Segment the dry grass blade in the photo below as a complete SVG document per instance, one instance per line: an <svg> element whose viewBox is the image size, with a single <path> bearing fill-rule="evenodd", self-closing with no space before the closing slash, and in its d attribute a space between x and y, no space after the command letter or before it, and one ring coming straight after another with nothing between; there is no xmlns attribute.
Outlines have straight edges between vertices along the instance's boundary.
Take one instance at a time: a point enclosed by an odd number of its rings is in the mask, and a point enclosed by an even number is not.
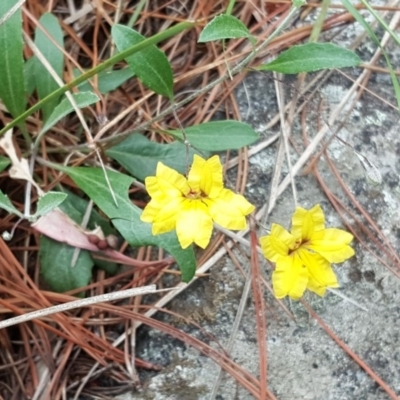
<svg viewBox="0 0 400 400"><path fill-rule="evenodd" d="M266 398L267 390L267 356L266 341L267 335L266 326L265 309L263 291L261 283L261 274L259 266L258 255L256 248L258 240L255 231L252 229L250 234L252 247L251 272L252 270L251 276L253 295L255 307L255 317L257 329L257 337L259 353L260 396L261 399Z"/></svg>
<svg viewBox="0 0 400 400"><path fill-rule="evenodd" d="M26 0L18 0L10 9L10 10L3 15L0 19L0 26L6 22L18 9L22 7Z"/></svg>
<svg viewBox="0 0 400 400"><path fill-rule="evenodd" d="M49 218L38 222L39 228L24 222L15 225L15 216L1 214L0 229L16 231L14 238L7 244L0 238L0 330L0 398L24 398L57 400L67 398L114 398L117 394L141 388L142 369L160 371L161 365L140 359L139 346L144 325L185 343L210 359L238 384L242 392L259 400L273 399L276 382L272 382L273 347L266 348L274 323L281 318L292 323L296 318L282 301L272 301L273 291L259 264L260 249L254 232L245 231L236 233L220 229L206 250L198 255L198 271L190 285L179 283L180 276L170 256L155 248L130 249L127 243L115 243L120 249L95 254L94 258L126 264L116 276L96 269L89 285L64 294L51 292L43 282L40 270L39 247L42 222L52 223L58 239L66 234ZM199 44L196 39L205 24L226 9L226 2L198 0L186 2L172 0L165 2L92 2L19 0L0 20L0 27L23 4L26 61L34 54L60 86L107 59L116 51L111 36L111 26L115 23L130 25L146 37L164 31L178 22L188 20L202 21L196 27L162 42L159 46L167 56L174 72L175 104L155 94L136 79L130 79L108 93L101 92L101 76L95 76L86 86L101 98L94 108L80 110L67 92L76 112L67 117L42 136L36 136L35 152L26 145L17 127L13 134L14 162L31 157L31 176L38 185L30 198L23 183L10 177L4 171L0 175L0 184L18 210L29 210L41 192L66 188L82 198L82 193L69 177L53 170L54 162L70 166L104 166L122 170L120 165L105 156L104 150L135 132L141 132L155 142L169 144L173 138L160 132L222 118L240 120L257 112L257 101L248 90L248 107L242 110L236 96L247 72L284 49L309 37L314 28L310 14L320 10L320 3L309 3L291 27L289 23L298 15L287 0L234 2L233 12L247 27L258 43L256 54L246 39L227 40L224 47L218 42ZM264 139L250 149L227 154L224 169L229 185L241 194L254 185L254 165L251 158L267 148L268 154L275 152L275 172L257 184L271 186L269 201L252 193L261 208L252 222L267 218L284 200L283 193L290 184L297 205L296 183L301 182L300 172L306 165L344 223L359 241L365 252L400 278L400 256L386 234L341 176L328 148L336 134L329 126L337 125L343 111L354 98L354 105L368 88L372 72L387 73L386 69L378 65L380 49L362 65L363 71L350 88L312 140L304 133L304 150L297 159L292 149L298 146L295 118L300 114L303 131L307 130L307 111L317 92L334 75L334 71L317 73L300 87L290 101L285 105L286 87L281 78L274 80L279 111L267 121L267 109L259 126ZM218 263L224 256L239 275L238 282L244 285L238 313L231 329L232 334L225 349L201 325L166 310L166 305L186 290L196 289L192 284L218 271ZM57 16L65 36L65 66L63 79L58 78L32 40L33 32L40 26L39 19L47 11ZM257 341L252 359L259 358L259 368L251 370L230 358L235 354L235 337L239 330L251 286L256 310L251 326ZM336 343L392 398L396 398L393 390L327 327L322 319L304 302L304 307ZM328 17L318 26L329 40L354 19L339 5L330 5ZM74 242L67 242L77 248L93 251L83 227L75 226ZM157 314L181 321L204 336L204 340L169 323L159 321ZM139 183L129 191L130 200L140 207L145 206L144 185ZM44 123L39 111L27 118L26 127L33 137ZM318 168L321 156L325 159L330 175L342 190L340 194L330 186ZM398 2L374 8L394 15L390 26L398 25ZM4 126L12 120L1 103L0 120ZM247 278L237 253L251 265ZM29 104L37 104L37 94L29 95ZM282 181L285 157L289 173ZM388 45L388 34L383 34L382 46ZM278 123L281 127L279 134L272 130ZM75 296L83 293L87 297L78 301ZM126 67L121 61L114 70ZM270 147L280 138L277 149ZM380 101L391 104L389 100L381 96ZM217 384L212 395L215 399L218 388ZM258 72L261 81L267 75ZM292 167L290 159L297 160Z"/></svg>

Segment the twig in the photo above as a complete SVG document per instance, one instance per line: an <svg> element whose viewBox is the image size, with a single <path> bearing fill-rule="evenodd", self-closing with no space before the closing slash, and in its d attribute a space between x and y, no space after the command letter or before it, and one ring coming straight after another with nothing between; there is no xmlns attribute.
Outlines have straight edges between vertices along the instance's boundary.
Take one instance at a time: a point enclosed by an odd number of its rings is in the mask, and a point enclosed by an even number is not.
<svg viewBox="0 0 400 400"><path fill-rule="evenodd" d="M82 299L58 305L35 311L15 317L5 320L0 322L0 330L5 328L11 326L53 314L77 308L84 307L99 303L117 300L144 294L161 292L169 290L174 290L174 288L170 289L156 290L156 285L146 286L117 292L113 292L84 299Z"/></svg>

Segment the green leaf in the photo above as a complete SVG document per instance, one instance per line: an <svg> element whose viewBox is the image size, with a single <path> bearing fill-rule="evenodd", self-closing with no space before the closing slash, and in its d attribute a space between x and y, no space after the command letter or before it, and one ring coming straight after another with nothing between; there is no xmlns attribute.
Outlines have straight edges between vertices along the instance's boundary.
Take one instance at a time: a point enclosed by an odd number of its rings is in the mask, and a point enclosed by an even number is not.
<svg viewBox="0 0 400 400"><path fill-rule="evenodd" d="M87 285L90 281L92 274L93 262L89 252L85 250L80 250L78 257L74 265L72 265L73 260L76 249L66 244L55 241L42 235L40 239L40 247L39 254L41 267L40 271L44 279L51 289L57 292L64 292L76 289Z"/></svg>
<svg viewBox="0 0 400 400"><path fill-rule="evenodd" d="M216 17L206 25L200 34L198 42L206 42L224 39L239 38L245 37L249 39L254 43L256 40L251 34L245 25L238 19L230 15L223 14Z"/></svg>
<svg viewBox="0 0 400 400"><path fill-rule="evenodd" d="M146 86L155 92L168 98L173 101L173 75L171 66L165 54L154 45L148 47L130 56L126 57L126 61L135 74L143 83ZM113 39L120 53L133 45L142 42L146 38L132 29L122 25L114 24L111 31Z"/></svg>
<svg viewBox="0 0 400 400"><path fill-rule="evenodd" d="M68 195L67 199L60 205L60 209L79 225L82 223L83 218L86 213L89 206L89 202L86 197L84 198L78 196L71 192L64 189L64 193ZM97 226L101 228L105 235L116 234L116 230L112 226L108 219L103 217L94 209L92 209L90 215L87 225L88 230L94 230Z"/></svg>
<svg viewBox="0 0 400 400"><path fill-rule="evenodd" d="M185 173L187 168L186 161L186 145L176 141L170 144L161 144L151 141L141 134L134 134L129 136L122 142L106 151L107 155L115 160L121 165L133 176L143 181L148 176L155 175L157 164L159 161L183 174ZM189 163L193 161L193 156L196 152L191 148L189 150Z"/></svg>
<svg viewBox="0 0 400 400"><path fill-rule="evenodd" d="M186 137L190 144L197 149L207 151L222 151L232 149L238 149L244 146L250 145L259 139L258 134L252 129L250 125L240 122L232 120L228 120L224 121L213 121L185 128ZM173 131L167 131L167 133L178 139L183 140L183 136L181 130L175 130Z"/></svg>
<svg viewBox="0 0 400 400"><path fill-rule="evenodd" d="M151 231L151 225L146 226L137 224L134 214L131 214L130 219L114 219L113 222L115 226L128 243L129 243L133 246L139 246L143 244L143 239L145 238L145 244L150 245L155 245L164 249L170 253L175 259L180 269L182 276L182 281L187 283L191 281L196 271L196 260L194 254L193 247L191 246L185 249L182 248L178 241L175 231L157 236L152 236Z"/></svg>
<svg viewBox="0 0 400 400"><path fill-rule="evenodd" d="M68 196L66 200L60 205L60 209L79 225L81 224L84 216L89 206L89 201L76 195L69 191L65 191ZM99 213L94 209L92 209L90 215L87 225L87 228L91 230L95 229L96 227L100 227L105 235L116 234L116 230L111 225L109 221L99 215ZM95 265L99 268L110 274L115 274L118 270L118 264L114 262L92 258Z"/></svg>
<svg viewBox="0 0 400 400"><path fill-rule="evenodd" d="M83 250L79 250L79 256L74 266L71 266L77 250L69 245L55 241L45 236L41 238L40 254L41 264L41 272L46 282L50 285L53 290L60 292L76 289L86 285L90 282L93 265L95 265L109 273L113 274L117 272L118 268L116 263L100 260L93 260L90 252ZM64 193L59 192L53 193L66 198L60 205L60 209L78 224L82 222L83 216L88 206L88 201L77 196L70 192ZM92 210L88 223L88 228L93 230L96 226L100 226L105 234L115 233L115 231L106 220L99 215L95 210Z"/></svg>
<svg viewBox="0 0 400 400"><path fill-rule="evenodd" d="M186 282L190 281L194 275L196 267L196 261L194 255L193 248L182 249L179 243L175 232L168 233L154 236L151 232L151 224L140 221L141 210L131 202L128 196L128 190L134 180L131 177L114 171L107 171L108 178L117 198L118 206L116 206L107 186L103 171L99 168L75 167L70 167L58 166L57 168L67 173L74 181L112 221L115 227L120 233L132 246L155 245L165 249L175 258L181 270L182 276L182 280Z"/></svg>
<svg viewBox="0 0 400 400"><path fill-rule="evenodd" d="M357 66L361 63L361 59L354 52L331 43L317 43L312 42L302 45L294 46L279 55L276 59L269 63L257 67L256 69L261 70L275 71L285 74L294 74L315 71L324 69L350 67Z"/></svg>
<svg viewBox="0 0 400 400"><path fill-rule="evenodd" d="M297 8L299 8L307 4L307 1L305 0L293 0L293 6Z"/></svg>
<svg viewBox="0 0 400 400"><path fill-rule="evenodd" d="M115 54L102 63L91 69L81 76L65 85L42 100L36 103L17 118L8 123L5 127L0 128L0 137L8 130L15 126L21 125L26 118L38 110L42 108L43 105L76 86L102 71L110 68L111 66L124 59L128 56L147 47L147 46L156 44L176 35L185 30L192 28L195 24L195 22L181 22L168 28L137 44L130 47L123 52Z"/></svg>
<svg viewBox="0 0 400 400"><path fill-rule="evenodd" d="M9 212L10 213L15 214L21 218L25 217L23 215L23 214L16 209L9 199L7 195L3 194L3 193L0 189L0 208L5 210Z"/></svg>
<svg viewBox="0 0 400 400"><path fill-rule="evenodd" d="M32 95L36 87L35 68L36 59L35 57L31 57L25 62L24 67L24 76L25 92L28 97Z"/></svg>
<svg viewBox="0 0 400 400"><path fill-rule="evenodd" d="M0 172L4 171L10 164L11 162L9 158L0 155Z"/></svg>
<svg viewBox="0 0 400 400"><path fill-rule="evenodd" d="M23 113L25 109L26 103L24 83L24 74L22 30L22 24L21 9L18 9L15 13L0 26L0 47L1 51L0 62L0 97L8 110L14 118ZM0 0L0 17L4 16L16 2L15 0Z"/></svg>
<svg viewBox="0 0 400 400"><path fill-rule="evenodd" d="M124 69L115 70L103 71L98 74L98 89L100 93L105 94L110 92L116 89L129 79L135 75L131 69L132 68L122 68ZM93 92L93 87L87 82L85 82L77 87L83 92ZM76 78L82 74L78 69L74 69L74 78Z"/></svg>
<svg viewBox="0 0 400 400"><path fill-rule="evenodd" d="M37 206L37 210L35 214L34 213L34 217L37 217L42 216L48 213L57 207L66 199L68 195L63 193L57 192L48 192L43 195L43 196L39 198Z"/></svg>
<svg viewBox="0 0 400 400"><path fill-rule="evenodd" d="M42 26L49 34L52 40L44 33L40 27L37 27L35 31L35 44L40 51L59 77L62 77L64 65L64 56L61 50L53 43L54 41L62 48L64 48L63 33L57 18L49 13L47 13L42 15L39 21ZM37 90L40 99L42 99L59 88L59 86L47 70L45 66L35 57L34 66ZM42 109L45 122L59 102L59 97L57 97L45 104Z"/></svg>
<svg viewBox="0 0 400 400"><path fill-rule="evenodd" d="M111 275L115 275L119 270L119 267L117 263L109 261L102 259L98 259L94 257L92 257L94 264L97 268L102 270Z"/></svg>
<svg viewBox="0 0 400 400"><path fill-rule="evenodd" d="M55 108L47 120L40 133L40 135L46 132L50 129L59 121L74 110L72 105L68 98L64 98ZM95 103L100 100L98 96L92 92L73 93L72 95L76 103L79 108L83 108Z"/></svg>

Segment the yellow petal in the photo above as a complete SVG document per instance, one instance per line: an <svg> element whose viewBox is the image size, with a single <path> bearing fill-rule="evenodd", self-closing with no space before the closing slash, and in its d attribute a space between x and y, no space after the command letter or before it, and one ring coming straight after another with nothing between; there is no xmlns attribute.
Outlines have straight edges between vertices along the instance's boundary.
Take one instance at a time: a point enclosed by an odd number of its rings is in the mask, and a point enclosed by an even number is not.
<svg viewBox="0 0 400 400"><path fill-rule="evenodd" d="M170 168L159 162L157 166L156 176L148 177L145 180L145 186L151 198L157 201L167 201L170 199L180 197L190 192L190 188L185 177L173 169Z"/></svg>
<svg viewBox="0 0 400 400"><path fill-rule="evenodd" d="M324 229L324 222L325 220L323 212L319 204L309 210L299 207L297 207L294 214L292 218L292 225L291 232L295 237L303 239L304 242L310 240L314 232Z"/></svg>
<svg viewBox="0 0 400 400"><path fill-rule="evenodd" d="M354 250L348 245L354 237L349 233L340 229L330 228L317 232L315 232L310 242L303 246L314 251L319 254L332 263L336 263L343 262L354 255Z"/></svg>
<svg viewBox="0 0 400 400"><path fill-rule="evenodd" d="M315 253L311 253L305 249L299 249L297 253L305 266L307 267L309 276L309 280L307 286L308 289L316 293L321 296L325 295L326 288L329 287L335 288L339 287L336 276L331 267L330 262L320 255Z"/></svg>
<svg viewBox="0 0 400 400"><path fill-rule="evenodd" d="M151 200L145 208L141 216L141 221L153 223L152 230L153 235L161 234L175 229L177 216L184 200L183 198L175 198L165 203L154 201L156 200Z"/></svg>
<svg viewBox="0 0 400 400"><path fill-rule="evenodd" d="M299 299L303 294L306 288L308 281L308 272L306 267L302 263L300 259L297 255L292 256L280 257L276 264L276 268L272 276L272 282L274 293L277 298L281 298L288 296L295 300Z"/></svg>
<svg viewBox="0 0 400 400"><path fill-rule="evenodd" d="M200 200L192 200L186 199L182 204L176 223L176 229L179 241L183 249L187 248L190 244L195 243L202 248L205 248L208 244L211 237L213 226L211 216L209 215L207 206Z"/></svg>
<svg viewBox="0 0 400 400"><path fill-rule="evenodd" d="M155 201L151 200L147 205L143 211L140 217L140 219L144 222L152 223L154 220L160 209L159 205L160 204Z"/></svg>
<svg viewBox="0 0 400 400"><path fill-rule="evenodd" d="M234 193L227 189L222 189L218 197L213 199L203 199L203 202L208 206L209 212L213 220L218 224L227 229L240 230L247 228L247 224L245 216L254 211L255 207L251 204L242 196Z"/></svg>
<svg viewBox="0 0 400 400"><path fill-rule="evenodd" d="M202 192L210 198L214 198L218 196L223 187L223 176L222 165L220 161L219 156L215 155L206 161L198 155L194 155L193 163L188 176L188 182L192 190L196 192Z"/></svg>
<svg viewBox="0 0 400 400"><path fill-rule="evenodd" d="M273 262L277 262L280 257L286 257L295 244L295 238L287 231L281 226L277 224L272 224L271 230L270 234L259 239L262 251L263 251L264 257Z"/></svg>

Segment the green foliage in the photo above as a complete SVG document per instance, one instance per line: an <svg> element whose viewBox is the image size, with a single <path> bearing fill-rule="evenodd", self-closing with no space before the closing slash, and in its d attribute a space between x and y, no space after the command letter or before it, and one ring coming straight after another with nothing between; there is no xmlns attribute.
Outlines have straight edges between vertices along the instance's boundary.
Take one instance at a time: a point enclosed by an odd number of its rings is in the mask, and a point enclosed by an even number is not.
<svg viewBox="0 0 400 400"><path fill-rule="evenodd" d="M118 269L117 263L101 260L93 259L90 252L86 250L78 250L66 244L55 241L45 236L41 237L39 254L40 258L42 276L46 283L54 290L58 292L62 292L79 288L88 284L92 276L92 269L94 265L103 270L111 274L115 274ZM89 205L88 201L77 196L70 192L64 193L58 192L54 194L66 199L58 206L62 211L78 224L81 224L87 209ZM87 229L92 230L100 226L105 235L116 234L116 232L111 226L109 222L103 218L94 210L92 210L87 225ZM79 251L79 258L75 257Z"/></svg>
<svg viewBox="0 0 400 400"><path fill-rule="evenodd" d="M285 74L295 74L305 72L310 72L323 69L348 67L357 66L361 63L360 59L355 53L351 51L331 43L315 43L311 42L303 45L293 46L279 55L276 59L269 63L261 65L256 69L261 70L275 71Z"/></svg>
<svg viewBox="0 0 400 400"><path fill-rule="evenodd" d="M97 79L98 89L101 94L105 94L110 92L116 89L129 79L135 76L131 68L124 68L117 70L111 70L103 71L98 74ZM87 82L85 82L77 87L83 92L93 92L93 87ZM74 73L75 78L80 76L81 74L79 70L75 68Z"/></svg>
<svg viewBox="0 0 400 400"><path fill-rule="evenodd" d="M107 183L101 168L71 167L66 167L58 166L59 169L67 173L74 181L99 208L111 219L113 224L127 242L133 246L154 245L165 249L175 258L181 270L183 281L187 282L191 280L195 273L196 263L192 246L186 249L182 249L179 243L175 232L154 236L151 232L151 225L140 220L141 210L131 202L128 196L128 190L133 181L132 177L113 171L107 171L108 178L115 193L118 205L116 205L112 196L108 189Z"/></svg>
<svg viewBox="0 0 400 400"><path fill-rule="evenodd" d="M51 211L57 207L66 199L67 195L67 194L62 193L58 192L49 192L40 197L37 206L37 210L34 216L36 218L40 216L43 216Z"/></svg>
<svg viewBox="0 0 400 400"><path fill-rule="evenodd" d="M30 216L26 216L27 219L33 220L48 213L49 212L60 205L65 199L66 195L61 193L55 192L48 192L38 200L37 211L34 215ZM7 196L0 191L0 208L5 210L12 214L14 214L21 218L24 218L24 215L16 209Z"/></svg>
<svg viewBox="0 0 400 400"><path fill-rule="evenodd" d="M125 58L159 42L167 39L177 34L194 26L194 22L181 22L137 44L131 46L125 50L111 57L107 60L86 72L77 78L53 92L45 98L35 104L0 130L0 137L8 130L20 124L28 117L48 103L57 98L72 88L73 88L84 82L99 73L108 69Z"/></svg>
<svg viewBox="0 0 400 400"><path fill-rule="evenodd" d="M48 118L40 133L41 134L45 133L55 125L59 121L63 118L70 113L74 111L74 108L68 98L64 98L54 109ZM78 108L83 108L95 103L100 100L98 96L91 92L81 92L72 94Z"/></svg>
<svg viewBox="0 0 400 400"><path fill-rule="evenodd" d="M21 218L23 218L23 214L18 211L11 202L7 195L3 194L3 193L0 189L0 209L3 209L12 214L14 214L20 217Z"/></svg>
<svg viewBox="0 0 400 400"><path fill-rule="evenodd" d="M14 118L23 113L26 105L24 77L23 49L22 32L22 23L21 10L19 9L8 19L0 26L0 47L1 51L0 62L0 97L6 107ZM0 0L0 17L6 14L15 3L15 0Z"/></svg>
<svg viewBox="0 0 400 400"><path fill-rule="evenodd" d="M60 209L78 224L81 224L89 206L89 201L76 195L71 192L67 192L68 195L67 200L60 205ZM117 235L116 230L111 225L109 221L99 215L99 214L96 210L92 209L89 218L86 228L89 230L93 230L98 227L100 227L105 236L112 234L113 235ZM95 266L111 274L115 274L118 269L118 265L113 262L103 260L93 259Z"/></svg>
<svg viewBox="0 0 400 400"><path fill-rule="evenodd" d="M89 201L85 198L80 197L71 192L67 191L66 192L68 195L67 199L60 205L60 209L78 224L81 224L89 206ZM116 230L112 227L110 222L105 218L101 216L95 209L92 209L89 218L87 225L87 229L92 230L96 228L96 227L100 227L106 236L112 234L116 235L117 234Z"/></svg>
<svg viewBox="0 0 400 400"><path fill-rule="evenodd" d="M63 37L63 33L57 18L49 13L41 15L39 22L52 38L50 39L43 30L38 26L35 31L35 45L53 69L56 74L61 78L63 73L64 63L64 55L60 49L64 48ZM35 81L39 99L43 99L60 87L51 75L46 67L36 56L34 59L34 71ZM44 104L42 108L44 121L47 121L53 110L59 102L59 96ZM56 42L60 48L58 48L54 42Z"/></svg>
<svg viewBox="0 0 400 400"><path fill-rule="evenodd" d="M97 75L98 88L101 93L110 93L135 75L146 87L174 102L173 72L167 57L155 44L190 28L195 24L185 22L174 26L147 39L135 30L123 25L113 25L111 33L119 53L112 56L101 64L83 73L75 71L76 79L60 88L37 55L23 63L22 21L20 9L13 16L0 26L0 46L2 53L0 60L0 96L3 102L15 119L5 128L0 130L0 135L10 128L19 124L36 111L42 110L43 126L38 138L74 110L68 99L61 97L66 91L78 87L81 92L72 94L79 109L100 101L87 80ZM108 171L107 175L115 197L111 193L103 170L97 168L53 166L68 174L78 186L98 207L109 219L104 219L93 209L88 223L88 230L100 225L105 234L120 234L133 246L153 245L163 248L175 258L181 270L183 281L188 282L194 276L196 265L193 248L182 250L175 232L153 236L150 224L140 221L141 211L128 197L128 191L134 179L118 172ZM240 148L252 144L260 137L249 125L236 121L214 121L185 128L185 136L181 130L166 131L177 141L170 144L159 144L151 141L141 134L133 134L122 142L106 151L106 155L113 159L133 176L141 180L155 173L159 161L184 174L197 151L204 157L208 157L208 153ZM43 277L52 289L59 291L71 290L89 284L94 264L111 273L117 270L117 264L93 260L89 251L76 249L42 236L40 254ZM264 65L259 69L290 73L307 72L325 68L336 68L359 65L360 59L352 52L329 43L319 44L311 43L306 45L296 46L283 53L273 62ZM38 27L35 31L35 44L57 75L62 78L64 70L63 33L57 18L48 13L41 16L40 23L51 38ZM199 42L231 39L248 38L254 46L255 39L245 25L230 14L235 2L231 0L226 14L217 16L205 26L199 37ZM71 193L49 192L39 199L36 213L27 219L37 218L58 206L79 225L88 207L88 201ZM0 192L0 207L23 218L23 214L16 209L6 195ZM25 112L26 100L36 89L39 101ZM0 4L0 17L15 4L15 0L2 0ZM116 63L126 60L129 68L112 70ZM0 157L0 172L9 165L9 158ZM182 142L186 137L190 145L188 156L186 147Z"/></svg>
<svg viewBox="0 0 400 400"><path fill-rule="evenodd" d="M153 45L148 47L125 58L127 63L135 74L143 83L146 86L155 92L168 98L173 101L173 76L172 69L168 60L163 52ZM125 26L116 24L112 28L112 37L120 53L135 44L143 42L145 38L134 30Z"/></svg>
<svg viewBox="0 0 400 400"><path fill-rule="evenodd" d="M24 64L24 78L25 92L27 96L31 96L33 93L36 87L35 68L35 64L36 60L35 57L30 57Z"/></svg>
<svg viewBox="0 0 400 400"><path fill-rule="evenodd" d="M180 142L176 141L170 144L161 144L151 141L141 134L132 134L122 142L106 151L107 155L117 161L121 165L133 176L143 181L148 176L155 175L157 164L159 161L183 174L186 173L186 146ZM193 161L193 156L196 152L191 147L189 150L189 163Z"/></svg>
<svg viewBox="0 0 400 400"><path fill-rule="evenodd" d="M10 159L7 157L1 156L0 154L0 172L4 171L10 164Z"/></svg>
<svg viewBox="0 0 400 400"><path fill-rule="evenodd" d="M66 244L55 241L43 235L40 239L40 245L39 254L41 269L41 274L46 283L56 292L64 292L85 286L89 283L92 275L93 261L88 251L76 249ZM77 259L76 252L79 252Z"/></svg>
<svg viewBox="0 0 400 400"><path fill-rule="evenodd" d="M257 40L252 36L246 26L238 19L230 15L223 14L218 16L217 16L205 26L201 33L199 37L198 42L206 42L224 39L242 38L244 37L249 39L253 44Z"/></svg>
<svg viewBox="0 0 400 400"><path fill-rule="evenodd" d="M186 137L190 144L195 148L204 151L214 151L214 152L232 149L238 149L244 146L250 145L259 139L259 135L248 124L232 120L228 120L226 121L213 121L185 128ZM167 133L180 140L183 140L183 133L179 130L170 131Z"/></svg>
<svg viewBox="0 0 400 400"><path fill-rule="evenodd" d="M307 4L307 1L305 0L293 0L293 5L298 8L299 8Z"/></svg>

